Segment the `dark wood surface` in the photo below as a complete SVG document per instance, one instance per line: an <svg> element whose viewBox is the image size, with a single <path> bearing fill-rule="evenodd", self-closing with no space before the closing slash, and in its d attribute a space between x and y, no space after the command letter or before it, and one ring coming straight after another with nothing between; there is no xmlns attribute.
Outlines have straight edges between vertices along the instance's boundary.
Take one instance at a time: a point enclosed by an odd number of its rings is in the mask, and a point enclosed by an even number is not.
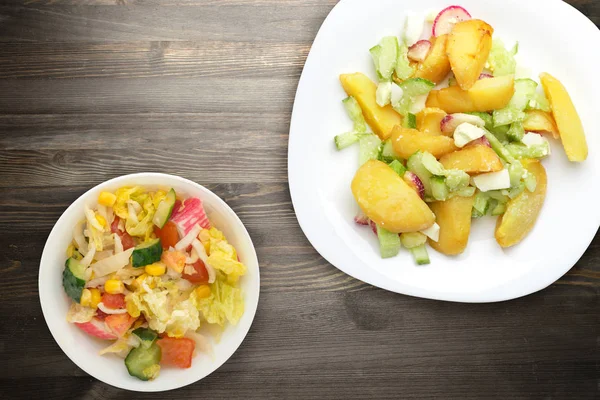
<svg viewBox="0 0 600 400"><path fill-rule="evenodd" d="M484 305L453 304L419 299L389 293L351 279L323 260L312 248L297 224L288 192L286 159L289 122L297 82L315 34L336 0L39 0L7 0L0 4L0 321L0 399L45 399L320 398L525 399L600 398L600 238L596 240L570 273L542 292L510 302ZM67 358L53 340L44 322L38 298L37 280L40 255L48 233L63 210L87 189L114 176L141 171L158 171L180 175L208 186L232 206L246 225L255 242L261 266L261 300L253 328L237 353L221 368L203 381L179 390L160 394L136 394L112 388L88 376ZM600 2L594 0L570 0L598 25L600 21Z"/></svg>

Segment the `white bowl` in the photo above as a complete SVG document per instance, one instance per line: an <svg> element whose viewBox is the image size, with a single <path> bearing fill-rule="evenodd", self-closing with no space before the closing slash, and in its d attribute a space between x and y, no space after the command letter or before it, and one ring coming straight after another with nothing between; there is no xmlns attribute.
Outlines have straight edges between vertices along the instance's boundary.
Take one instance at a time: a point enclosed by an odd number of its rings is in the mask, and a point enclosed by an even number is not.
<svg viewBox="0 0 600 400"><path fill-rule="evenodd" d="M79 197L61 216L50 233L42 254L39 276L39 294L44 318L55 340L67 356L83 370L97 379L116 387L129 390L149 392L170 390L191 384L207 376L227 361L241 344L249 330L257 308L260 287L258 262L255 250L250 237L242 222L228 205L212 192L197 183L175 176L156 173L141 173L119 177L100 184ZM201 198L209 218L214 226L223 231L229 241L237 250L241 260L248 267L248 273L240 281L245 301L245 312L237 325L226 328L219 342L213 345L214 356L199 354L193 359L192 367L188 369L163 368L158 378L153 381L144 382L129 375L122 359L112 355L98 356L98 351L111 343L107 341L97 340L87 335L74 325L67 322L65 318L71 301L62 290L62 273L66 257L65 252L72 239L72 230L75 224L84 217L84 204L95 205L100 192L104 190L113 191L120 187L138 185L150 188L174 188L178 194Z"/></svg>
<svg viewBox="0 0 600 400"><path fill-rule="evenodd" d="M308 239L320 254L339 269L356 278L376 286L400 293L435 299L469 302L502 301L526 295L547 287L568 271L581 257L594 237L600 224L598 172L600 168L600 126L597 109L600 98L600 80L596 77L600 54L595 50L600 42L600 31L591 21L571 6L559 0L462 0L455 2L444 0L371 0L342 0L333 9L323 24L313 44L300 80L294 106L290 130L288 170L291 196L299 222ZM424 13L431 9L438 11L453 3L464 6L474 17L485 20L495 28L495 37L501 37L509 47L518 40L520 45L518 59L520 65L530 68L535 79L540 72L549 72L561 80L570 92L585 127L590 153L588 160L580 164L569 163L559 142L552 141L553 155L543 162L548 172L548 193L541 215L534 229L522 243L512 249L502 250L494 240L494 219L488 218L475 222L467 251L459 257L446 257L430 249L432 265L417 267L405 249L399 257L387 260L380 259L376 239L369 229L356 226L352 219L358 209L351 193L350 183L358 167L357 147L336 152L333 137L353 129L340 101L346 96L338 80L339 74L360 71L375 79L375 74L368 50L387 35L400 35L408 11Z"/></svg>

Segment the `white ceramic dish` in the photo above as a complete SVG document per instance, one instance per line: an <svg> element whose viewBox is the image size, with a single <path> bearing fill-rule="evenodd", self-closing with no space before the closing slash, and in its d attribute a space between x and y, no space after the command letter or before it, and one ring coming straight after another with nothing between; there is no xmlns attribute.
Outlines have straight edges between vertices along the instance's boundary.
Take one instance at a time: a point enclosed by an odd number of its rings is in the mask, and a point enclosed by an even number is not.
<svg viewBox="0 0 600 400"><path fill-rule="evenodd" d="M260 287L258 262L255 250L250 237L241 221L229 206L213 193L197 183L175 176L156 173L142 173L119 177L98 185L81 196L63 213L53 228L45 245L40 264L39 281L39 294L44 317L55 340L68 357L83 370L99 380L116 387L135 391L148 392L171 390L194 383L212 373L230 358L243 341L251 326L257 307ZM123 360L115 356L98 356L98 351L107 346L108 342L91 338L74 325L67 323L65 318L70 302L62 288L62 271L64 267L66 249L72 239L72 230L76 223L84 217L83 210L84 204L96 205L98 194L104 190L115 190L119 187L137 185L152 188L174 188L180 195L201 197L210 221L225 234L228 240L237 250L241 260L248 267L248 274L240 280L245 300L245 312L237 326L227 326L220 341L213 346L214 356L199 354L193 360L192 367L188 369L163 368L157 380L145 382L130 376L127 372Z"/></svg>
<svg viewBox="0 0 600 400"><path fill-rule="evenodd" d="M600 44L600 33L594 24L574 8L559 0L504 0L498 1L462 0L455 3L465 7L474 17L485 20L495 28L495 37L500 37L508 44L520 41L519 65L531 69L533 79L541 72L549 72L559 78L569 90L585 126L590 152L588 160L581 165L569 164L559 142L552 143L553 155L544 162L548 172L549 185L547 199L537 225L524 242L512 249L504 251L496 244L493 236L495 221L489 218L475 223L467 251L461 257L449 258L430 250L432 262L429 266L417 267L406 250L397 258L385 260L380 259L376 241L369 229L356 226L352 219L357 209L350 190L350 183L357 168L357 148L337 152L333 143L334 135L351 130L351 124L340 101L346 96L338 80L340 73L364 72L374 80L375 75L368 50L384 36L401 34L407 12L439 11L449 5L448 1L430 0L413 1L385 0L372 1L342 0L331 12L320 29L307 60L297 91L290 131L288 168L292 200L301 227L312 244L321 255L339 269L360 280L391 291L421 297L460 302L489 302L513 299L543 289L564 275L581 257L594 237L600 224L600 209L596 204L600 194L597 176L600 167L597 105L600 101L600 80L596 79L600 56L594 49Z"/></svg>

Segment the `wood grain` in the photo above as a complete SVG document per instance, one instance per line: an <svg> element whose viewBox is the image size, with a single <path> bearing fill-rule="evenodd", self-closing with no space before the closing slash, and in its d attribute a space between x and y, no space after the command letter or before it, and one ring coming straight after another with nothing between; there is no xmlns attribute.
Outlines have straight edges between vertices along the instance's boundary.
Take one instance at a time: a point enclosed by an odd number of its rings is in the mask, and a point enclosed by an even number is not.
<svg viewBox="0 0 600 400"><path fill-rule="evenodd" d="M509 302L481 305L444 303L408 297L379 290L345 275L317 254L301 231L295 216L287 183L287 142L293 99L301 70L317 30L337 0L7 0L0 5L0 316L0 399L117 399L246 398L269 399L298 398L333 399L600 399L600 235L571 271L543 292ZM62 353L47 328L39 305L37 283L40 256L47 236L61 213L84 191L114 176L141 171L171 172L202 183L226 201L241 218L255 242L261 267L261 298L256 319L246 340L230 360L208 378L180 390L159 394L138 394L115 389L88 376ZM570 0L572 4L599 25L600 3L594 0Z"/></svg>

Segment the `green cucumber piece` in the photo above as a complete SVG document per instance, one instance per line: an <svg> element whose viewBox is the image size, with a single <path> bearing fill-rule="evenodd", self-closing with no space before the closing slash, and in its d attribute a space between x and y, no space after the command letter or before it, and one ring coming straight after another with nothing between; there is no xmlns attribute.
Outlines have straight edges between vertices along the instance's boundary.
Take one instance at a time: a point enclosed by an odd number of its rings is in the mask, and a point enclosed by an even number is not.
<svg viewBox="0 0 600 400"><path fill-rule="evenodd" d="M432 177L432 173L423 165L422 158L422 153L419 152L414 154L407 160L407 164L408 170L418 176L422 182L424 186L425 192L425 197L432 197L432 190L430 181Z"/></svg>
<svg viewBox="0 0 600 400"><path fill-rule="evenodd" d="M404 80L410 78L414 72L414 68L412 67L408 58L408 47L404 43L399 46L398 51L398 56L395 71L397 78Z"/></svg>
<svg viewBox="0 0 600 400"><path fill-rule="evenodd" d="M86 283L85 276L85 272L86 268L79 261L72 257L66 261L62 279L63 287L67 295L79 304L81 299L81 295Z"/></svg>
<svg viewBox="0 0 600 400"><path fill-rule="evenodd" d="M507 207L505 203L499 203L492 209L491 214L493 216L498 216L503 215L506 211L506 209Z"/></svg>
<svg viewBox="0 0 600 400"><path fill-rule="evenodd" d="M494 124L492 115L488 113L480 112L471 112L467 114L476 116L482 119L485 123L485 129L490 130L494 128Z"/></svg>
<svg viewBox="0 0 600 400"><path fill-rule="evenodd" d="M490 207L490 197L486 193L480 192L475 196L475 198L472 215L476 218L482 217L482 216L486 215Z"/></svg>
<svg viewBox="0 0 600 400"><path fill-rule="evenodd" d="M527 173L524 179L525 188L530 192L534 192L536 190L537 186L537 178L531 173L527 172Z"/></svg>
<svg viewBox="0 0 600 400"><path fill-rule="evenodd" d="M374 159L378 159L380 152L382 144L381 140L375 134L370 134L370 135L363 137L359 140L359 165L361 166L370 160Z"/></svg>
<svg viewBox="0 0 600 400"><path fill-rule="evenodd" d="M156 340L158 338L158 334L154 331L148 328L136 328L132 333L138 337L141 341L141 345L145 348L149 348Z"/></svg>
<svg viewBox="0 0 600 400"><path fill-rule="evenodd" d="M363 133L367 132L367 125L361 108L357 101L354 97L350 96L343 100L342 102L347 113L354 125L353 130L358 133Z"/></svg>
<svg viewBox="0 0 600 400"><path fill-rule="evenodd" d="M380 81L389 81L397 65L399 49L398 37L393 36L389 36L381 39L380 43L369 50L372 57L375 68Z"/></svg>
<svg viewBox="0 0 600 400"><path fill-rule="evenodd" d="M448 199L450 193L445 181L445 178L436 176L433 176L430 181L431 185L432 196L435 200L440 201L444 201Z"/></svg>
<svg viewBox="0 0 600 400"><path fill-rule="evenodd" d="M512 163L508 166L509 175L510 177L511 187L515 187L519 185L520 184L524 174L525 174L525 169L519 161Z"/></svg>
<svg viewBox="0 0 600 400"><path fill-rule="evenodd" d="M164 199L160 202L153 218L153 222L157 227L162 229L171 216L176 200L176 196L175 189L171 188Z"/></svg>
<svg viewBox="0 0 600 400"><path fill-rule="evenodd" d="M143 267L154 263L160 261L161 257L163 251L160 239L157 238L145 243L143 243L135 247L131 257L132 266L135 268Z"/></svg>
<svg viewBox="0 0 600 400"><path fill-rule="evenodd" d="M404 129L405 128L412 129L417 129L416 116L415 114L409 113L404 117L403 124Z"/></svg>
<svg viewBox="0 0 600 400"><path fill-rule="evenodd" d="M519 196L525 189L525 183L521 182L518 186L515 187L510 189L508 193L508 197L511 199L513 199Z"/></svg>
<svg viewBox="0 0 600 400"><path fill-rule="evenodd" d="M401 249L401 245L400 236L396 233L392 233L381 227L377 224L377 233L379 241L381 257L385 259L394 257L398 255Z"/></svg>
<svg viewBox="0 0 600 400"><path fill-rule="evenodd" d="M337 150L342 150L358 142L359 142L360 138L365 136L365 134L357 133L353 132L350 132L339 135L337 135L334 140Z"/></svg>
<svg viewBox="0 0 600 400"><path fill-rule="evenodd" d="M519 79L515 81L515 93L506 107L500 110L493 111L494 126L510 125L515 122L522 122L526 117L524 111L528 106L532 99L537 98L537 88L538 84L534 81L530 79Z"/></svg>
<svg viewBox="0 0 600 400"><path fill-rule="evenodd" d="M451 191L450 198L458 196L459 197L471 197L475 195L476 189L476 188L472 186L468 186L464 188L456 191L452 192Z"/></svg>
<svg viewBox="0 0 600 400"><path fill-rule="evenodd" d="M546 157L550 154L550 148L548 143L543 144L539 145L527 146L520 144L515 143L511 143L506 145L506 149L514 158L519 159L534 158L538 159Z"/></svg>
<svg viewBox="0 0 600 400"><path fill-rule="evenodd" d="M501 76L515 74L517 64L514 57L518 51L518 42L512 50L513 51L508 51L505 47L501 39L494 39L488 60L490 67L493 72L494 76Z"/></svg>
<svg viewBox="0 0 600 400"><path fill-rule="evenodd" d="M401 233L400 238L402 244L405 248L410 250L417 247L424 245L427 241L427 236L422 233L418 232L412 233Z"/></svg>
<svg viewBox="0 0 600 400"><path fill-rule="evenodd" d="M515 122L511 124L509 129L506 134L509 140L516 142L520 142L523 138L525 134L525 131L522 122Z"/></svg>
<svg viewBox="0 0 600 400"><path fill-rule="evenodd" d="M412 254L415 261L418 265L426 265L430 264L430 260L428 252L425 244L422 245L409 250Z"/></svg>
<svg viewBox="0 0 600 400"><path fill-rule="evenodd" d="M428 94L435 86L434 82L421 78L412 78L406 80L399 85L403 92L402 98L398 104L392 104L395 110L404 116L408 115L412 105L416 97Z"/></svg>
<svg viewBox="0 0 600 400"><path fill-rule="evenodd" d="M404 167L400 161L396 160L394 160L389 164L390 168L391 168L402 178L406 172L406 167Z"/></svg>
<svg viewBox="0 0 600 400"><path fill-rule="evenodd" d="M511 154L495 135L488 131L487 130L485 136L490 143L493 150L505 161L509 163L512 163L516 161L514 157Z"/></svg>
<svg viewBox="0 0 600 400"><path fill-rule="evenodd" d="M393 147L392 143L390 139L386 140L381 147L381 151L378 157L379 160L388 164L394 161L395 160L402 162L400 158L397 155Z"/></svg>
<svg viewBox="0 0 600 400"><path fill-rule="evenodd" d="M142 346L132 349L125 359L125 364L130 375L135 377L141 380L146 381L156 378L159 369L153 366L158 366L161 359L161 349L155 342L146 348Z"/></svg>

